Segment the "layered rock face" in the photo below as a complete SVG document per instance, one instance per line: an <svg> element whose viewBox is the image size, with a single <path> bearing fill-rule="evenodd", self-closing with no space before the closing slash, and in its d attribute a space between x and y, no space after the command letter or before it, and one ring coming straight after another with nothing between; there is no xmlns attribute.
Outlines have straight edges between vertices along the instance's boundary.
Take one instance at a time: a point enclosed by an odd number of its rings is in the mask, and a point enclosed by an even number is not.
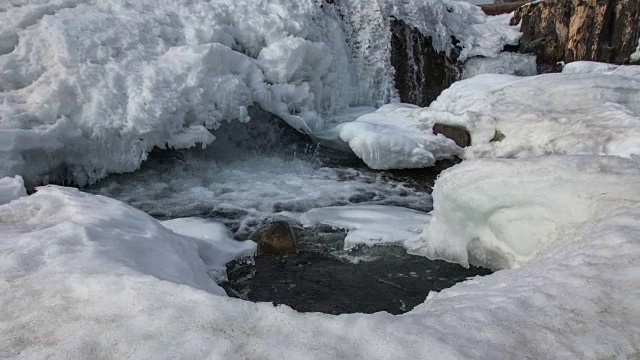
<svg viewBox="0 0 640 360"><path fill-rule="evenodd" d="M540 71L550 71L558 61L570 62L580 60L587 60L621 64L629 63L631 54L635 52L640 36L640 0L547 0L523 5L516 12L511 24L521 23L522 37L519 52L537 54Z"/></svg>
<svg viewBox="0 0 640 360"><path fill-rule="evenodd" d="M425 36L418 30L407 25L402 20L391 20L391 45L392 49L391 56L391 62L395 70L395 83L402 102L409 103L424 107L429 105L441 92L447 88L460 77L460 70L455 49L448 55L444 52L437 52L433 47L431 38Z"/></svg>

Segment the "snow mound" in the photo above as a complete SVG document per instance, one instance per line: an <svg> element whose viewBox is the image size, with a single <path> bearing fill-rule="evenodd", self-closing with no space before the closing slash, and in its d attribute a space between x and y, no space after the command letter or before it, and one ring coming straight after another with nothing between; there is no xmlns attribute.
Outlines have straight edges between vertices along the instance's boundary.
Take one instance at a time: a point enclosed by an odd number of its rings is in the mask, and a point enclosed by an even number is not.
<svg viewBox="0 0 640 360"><path fill-rule="evenodd" d="M376 205L354 205L352 206L337 206L313 209L301 215L300 219L303 226L310 226L318 224L323 224L348 230L344 245L346 249L352 248L358 245L364 245L368 246L390 244L399 244L408 247L418 240L423 228L430 218L429 214L400 207Z"/></svg>
<svg viewBox="0 0 640 360"><path fill-rule="evenodd" d="M636 77L640 77L640 65L617 65L605 63L586 61L576 61L563 66L562 73L597 73L613 75Z"/></svg>
<svg viewBox="0 0 640 360"><path fill-rule="evenodd" d="M502 52L493 58L479 57L474 57L469 59L465 62L462 74L462 79L470 78L482 74L503 74L521 76L533 76L538 74L536 64L536 55Z"/></svg>
<svg viewBox="0 0 640 360"><path fill-rule="evenodd" d="M254 242L238 243L212 225L191 219L181 219L168 222L165 226L198 238L181 236L169 230L148 215L125 204L108 198L83 193L75 189L50 186L38 188L34 195L24 197L0 207L0 230L4 256L0 269L5 280L17 280L26 277L34 281L57 281L58 277L102 275L105 282L111 276L142 278L150 276L166 281L186 285L216 294L225 293L213 280L224 278L224 266L226 262L240 256L250 255L255 248ZM203 236L199 230L213 230L217 231ZM73 286L71 279L61 283L66 286ZM185 231L185 225L192 228Z"/></svg>
<svg viewBox="0 0 640 360"><path fill-rule="evenodd" d="M23 180L21 176L18 175L12 178L9 177L0 178L0 206L27 195Z"/></svg>
<svg viewBox="0 0 640 360"><path fill-rule="evenodd" d="M441 94L430 106L411 115L427 122L460 125L468 129L472 139L472 146L465 148L465 158L489 157L518 158L546 155L613 155L625 157L640 153L640 78L636 77L596 73L547 74L525 78L506 75L480 75L455 83Z"/></svg>
<svg viewBox="0 0 640 360"><path fill-rule="evenodd" d="M545 157L519 160L489 159L470 160L443 172L436 183L433 194L434 208L432 220L424 231L424 243L410 251L413 253L460 263L464 265L473 264L498 269L520 267L548 250L561 247L567 243L581 240L579 236L586 228L627 208L636 208L640 203L640 177L639 162L616 157L576 156L572 157Z"/></svg>
<svg viewBox="0 0 640 360"><path fill-rule="evenodd" d="M615 198L620 191L607 185L607 168L636 177L637 169L628 169L624 159L616 159L609 163L601 160L586 173L597 174L599 165L605 179L594 182L585 195L603 210L570 235L573 241L559 241L520 268L466 281L439 293L431 293L425 303L401 317L384 313L333 316L319 313L300 314L286 307L227 298L207 273L210 265L202 255L212 245L196 238L179 236L145 214L114 200L60 187L40 187L37 193L0 206L0 338L0 357L21 359L44 358L86 359L99 355L112 358L243 358L288 359L366 358L387 359L410 358L575 358L631 357L640 351L640 315L637 305L638 289L633 282L640 270L640 215L636 188L623 199ZM501 191L514 175L507 172L497 184ZM593 196L601 184L615 193ZM469 194L463 187L454 187L461 200ZM479 182L493 179L497 174L484 174ZM515 187L510 186L508 195L516 196ZM537 183L519 184L537 188ZM563 167L568 163L555 160Z"/></svg>
<svg viewBox="0 0 640 360"><path fill-rule="evenodd" d="M441 135L434 135L432 131L433 124L412 116L418 107L407 104L384 105L375 112L363 115L352 122L340 124L336 130L340 139L348 144L352 151L366 163L370 168L377 169L417 168L433 166L437 160L448 159L462 154L462 150L451 140Z"/></svg>

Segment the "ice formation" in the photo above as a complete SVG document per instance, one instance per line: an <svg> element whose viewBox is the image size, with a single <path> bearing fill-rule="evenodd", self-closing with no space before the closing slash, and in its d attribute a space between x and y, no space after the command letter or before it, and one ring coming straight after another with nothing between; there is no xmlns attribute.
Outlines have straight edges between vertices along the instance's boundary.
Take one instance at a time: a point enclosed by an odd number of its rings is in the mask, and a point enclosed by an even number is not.
<svg viewBox="0 0 640 360"><path fill-rule="evenodd" d="M463 80L481 74L502 74L522 76L532 76L537 75L536 59L536 55L514 53L508 52L503 52L492 58L482 57L474 57L467 60L464 64L462 75Z"/></svg>
<svg viewBox="0 0 640 360"><path fill-rule="evenodd" d="M388 22L393 15L434 37L437 49L448 50L452 34L460 41L462 59L474 55L495 56L506 42L515 42L519 35L516 29L508 26L505 18L486 18L478 8L466 3L448 0L402 1L349 0L330 5L317 0L282 1L224 0L215 2L179 0L170 2L113 0L99 1L61 0L43 0L0 4L0 175L22 175L30 182L71 180L79 184L90 183L109 174L136 170L153 147L183 148L209 144L216 138L207 130L214 130L224 121L249 121L247 108L254 104L282 118L295 128L311 134L324 129L324 120L352 106L374 106L394 100L393 72L389 61Z"/></svg>
<svg viewBox="0 0 640 360"><path fill-rule="evenodd" d="M630 59L633 62L639 62L640 60L640 37L638 40L638 45L635 52L631 54Z"/></svg>
<svg viewBox="0 0 640 360"><path fill-rule="evenodd" d="M320 208L315 208L303 214L300 219L304 226L310 226L318 224L324 224L348 230L344 245L346 250L358 245L374 245L397 244L407 247L415 247L414 243L418 242L422 229L431 217L425 213L401 207L374 205L353 205L351 206L339 206Z"/></svg>

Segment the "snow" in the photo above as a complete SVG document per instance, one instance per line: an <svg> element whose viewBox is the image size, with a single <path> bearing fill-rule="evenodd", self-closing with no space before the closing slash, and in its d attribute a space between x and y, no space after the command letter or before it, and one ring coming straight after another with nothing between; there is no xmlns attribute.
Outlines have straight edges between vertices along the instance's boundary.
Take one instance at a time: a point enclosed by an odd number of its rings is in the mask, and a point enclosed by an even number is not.
<svg viewBox="0 0 640 360"><path fill-rule="evenodd" d="M432 125L410 115L417 109L417 107L407 104L384 105L375 112L363 115L352 122L340 124L335 130L342 141L346 142L355 154L363 160L370 168L379 169L417 168L433 166L437 160L448 159L462 153L461 149L451 140L441 135L434 135L431 131Z"/></svg>
<svg viewBox="0 0 640 360"><path fill-rule="evenodd" d="M408 247L417 241L423 227L431 217L425 213L401 207L374 205L353 205L351 206L337 206L312 209L300 216L300 220L303 226L312 226L318 224L323 224L348 230L344 246L346 250L359 245L371 246L375 245L398 244Z"/></svg>
<svg viewBox="0 0 640 360"><path fill-rule="evenodd" d="M472 264L498 269L522 266L546 250L571 242L584 226L596 223L602 217L610 216L618 211L640 203L640 195L638 162L617 157L595 156L555 157L551 156L520 160L488 159L469 160L442 173L434 189L434 208L432 222L426 227L423 245L410 251L433 258L439 258L467 265Z"/></svg>
<svg viewBox="0 0 640 360"><path fill-rule="evenodd" d="M198 239L211 246L212 251L207 252L203 251L199 254L208 265L208 274L214 281L218 282L226 280L226 269L225 264L237 258L244 257L253 257L257 249L257 244L249 240L242 242L234 240L233 235L223 224L196 217L188 217L184 218L177 218L161 222L163 226L177 234L184 236Z"/></svg>
<svg viewBox="0 0 640 360"><path fill-rule="evenodd" d="M585 61L576 61L563 66L562 73L596 73L614 75L633 77L640 77L640 65L617 65L605 63Z"/></svg>
<svg viewBox="0 0 640 360"><path fill-rule="evenodd" d="M24 186L24 182L21 176L17 175L12 178L10 177L0 178L0 205L8 203L19 198L27 195L26 190Z"/></svg>
<svg viewBox="0 0 640 360"><path fill-rule="evenodd" d="M228 298L208 275L207 251L214 249L211 243L173 233L149 216L115 200L55 186L37 188L37 193L0 206L0 349L3 358L87 358L99 356L118 358L265 358L269 359L330 358L486 358L575 358L630 357L639 351L640 335L637 290L632 281L638 272L640 224L637 189L624 198L609 182L623 172L637 181L638 171L628 160L617 159L584 169L575 164L574 170L586 171L580 182L591 176L596 182L586 191L585 198L601 209L570 237L574 241L557 241L519 269L500 271L487 277L475 278L438 293L431 293L425 303L405 315L395 316L386 313L333 316L319 313L300 314L287 307ZM476 161L469 163L484 175L478 182L489 181L513 196L518 191L539 187L533 182L520 183L519 189L515 185L539 165L529 160L533 166L521 166L522 176L506 173L502 182L492 181L496 173L487 174ZM597 187L604 184L614 193L600 195ZM470 193L459 187L453 187L463 197ZM563 167L572 161L552 160ZM451 178L459 171L454 168L445 175ZM622 189L629 190L629 181L621 181ZM578 190L568 196L583 196ZM443 214L435 212L434 221ZM559 184L549 177L550 184Z"/></svg>
<svg viewBox="0 0 640 360"><path fill-rule="evenodd" d="M525 78L506 75L481 75L455 83L427 108L411 115L428 121L463 126L469 130L472 140L472 146L465 148L465 158L520 158L547 155L612 155L629 157L640 152L640 77L606 74L596 73L579 73L547 74ZM492 141L498 132L505 136L502 141Z"/></svg>
<svg viewBox="0 0 640 360"><path fill-rule="evenodd" d="M449 51L452 34L461 41L461 59L474 55L496 56L504 44L516 42L519 35L515 27L509 27L507 18L487 18L475 5L447 0L402 1L349 0L331 6L314 0L269 2L225 0L212 2L195 2L187 0L160 2L117 0L93 1L69 0L14 1L0 5L0 148L0 176L21 175L32 183L70 181L81 185L94 182L110 173L130 172L137 169L153 148L184 148L209 145L216 139L213 133L225 121L249 121L247 109L254 104L282 118L293 127L312 135L330 128L324 121L354 106L377 106L397 99L390 58L389 22L391 17L401 18L434 38L437 49Z"/></svg>
<svg viewBox="0 0 640 360"><path fill-rule="evenodd" d="M480 74L502 74L522 76L532 76L537 75L536 59L535 55L506 52L501 52L495 58L475 57L468 59L464 64L462 75L462 79L470 78Z"/></svg>

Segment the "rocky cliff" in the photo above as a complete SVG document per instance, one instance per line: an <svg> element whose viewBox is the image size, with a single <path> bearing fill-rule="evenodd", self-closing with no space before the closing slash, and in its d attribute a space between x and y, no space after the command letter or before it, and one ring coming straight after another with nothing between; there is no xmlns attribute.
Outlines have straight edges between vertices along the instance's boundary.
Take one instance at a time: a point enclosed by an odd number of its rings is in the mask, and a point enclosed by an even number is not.
<svg viewBox="0 0 640 360"><path fill-rule="evenodd" d="M460 69L457 61L458 55L456 49L452 50L449 55L443 52L438 52L433 48L432 39L421 34L418 30L407 25L401 20L392 20L391 25L391 62L395 69L395 83L402 102L409 103L424 107L429 105L441 92L447 88L460 77ZM456 40L452 39L455 45Z"/></svg>
<svg viewBox="0 0 640 360"><path fill-rule="evenodd" d="M537 54L540 71L550 71L558 61L570 62L580 60L588 60L620 64L629 63L631 56L636 50L640 36L640 0L547 0L524 5L517 10L511 24L520 23L523 34L519 48L520 52Z"/></svg>

